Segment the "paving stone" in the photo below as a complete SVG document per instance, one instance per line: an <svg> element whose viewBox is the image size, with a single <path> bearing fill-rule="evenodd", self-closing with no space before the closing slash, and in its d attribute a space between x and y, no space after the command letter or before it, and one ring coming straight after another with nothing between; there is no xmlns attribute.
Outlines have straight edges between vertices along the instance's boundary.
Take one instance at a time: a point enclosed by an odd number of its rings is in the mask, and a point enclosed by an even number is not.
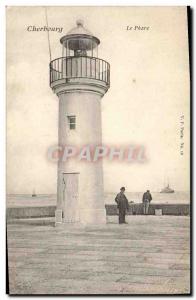
<svg viewBox="0 0 196 300"><path fill-rule="evenodd" d="M111 294L187 294L190 290L189 227L189 217L147 216L135 216L128 219L129 224L124 226L116 224L111 224L96 226L63 225L59 227L54 227L54 220L40 223L17 220L16 224L8 224L8 250L10 289L10 294Z"/></svg>

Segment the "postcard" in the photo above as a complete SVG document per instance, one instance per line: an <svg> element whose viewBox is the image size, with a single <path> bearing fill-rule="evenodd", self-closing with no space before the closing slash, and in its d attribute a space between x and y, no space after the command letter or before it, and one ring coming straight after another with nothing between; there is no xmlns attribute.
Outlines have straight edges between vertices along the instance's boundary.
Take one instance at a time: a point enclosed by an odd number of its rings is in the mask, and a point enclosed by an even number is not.
<svg viewBox="0 0 196 300"><path fill-rule="evenodd" d="M7 230L7 293L11 295L191 295L191 289L191 233L190 223L191 207L191 174L190 170L191 152L190 142L191 136L191 97L191 9L184 6L75 6L7 6L6 11L7 106L7 191L6 208Z"/></svg>

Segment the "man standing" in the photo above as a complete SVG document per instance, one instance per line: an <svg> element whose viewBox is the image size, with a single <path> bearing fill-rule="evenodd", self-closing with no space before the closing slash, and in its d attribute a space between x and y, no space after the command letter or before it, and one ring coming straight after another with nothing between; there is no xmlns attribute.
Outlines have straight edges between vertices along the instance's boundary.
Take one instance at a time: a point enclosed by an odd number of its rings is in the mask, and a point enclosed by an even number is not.
<svg viewBox="0 0 196 300"><path fill-rule="evenodd" d="M143 209L144 215L147 215L148 213L150 203L152 199L152 197L149 190L147 190L143 195L143 200L142 198L143 205Z"/></svg>
<svg viewBox="0 0 196 300"><path fill-rule="evenodd" d="M120 192L121 193L118 193L115 199L116 204L117 202L117 207L119 210L119 224L124 224L122 223L128 224L125 221L126 210L127 212L129 208L128 200L124 194L125 190L125 187L121 187Z"/></svg>

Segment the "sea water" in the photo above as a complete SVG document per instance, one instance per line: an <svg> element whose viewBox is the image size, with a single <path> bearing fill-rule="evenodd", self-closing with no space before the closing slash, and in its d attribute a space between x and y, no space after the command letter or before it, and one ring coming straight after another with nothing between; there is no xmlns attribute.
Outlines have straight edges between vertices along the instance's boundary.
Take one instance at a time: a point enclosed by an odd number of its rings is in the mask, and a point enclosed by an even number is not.
<svg viewBox="0 0 196 300"><path fill-rule="evenodd" d="M55 194L37 194L36 198L31 196L33 195L27 194L10 194L8 195L7 196L7 207L11 207L30 206L34 207L35 206L45 206L56 205L57 198ZM151 192L152 198L152 203L158 204L164 204L162 203L169 204L189 204L190 202L190 193L185 191L177 191L173 193L167 193ZM135 203L140 203L142 202L142 198L143 192L125 192L126 197L128 198L129 202L133 201ZM105 204L115 204L115 197L118 192L118 191L114 192L105 192L104 194L104 198Z"/></svg>

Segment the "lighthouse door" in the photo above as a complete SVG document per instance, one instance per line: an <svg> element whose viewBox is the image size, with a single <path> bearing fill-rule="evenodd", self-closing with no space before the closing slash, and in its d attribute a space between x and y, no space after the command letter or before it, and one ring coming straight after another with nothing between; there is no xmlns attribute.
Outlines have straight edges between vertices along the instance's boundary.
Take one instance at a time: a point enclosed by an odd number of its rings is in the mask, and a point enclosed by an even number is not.
<svg viewBox="0 0 196 300"><path fill-rule="evenodd" d="M79 222L79 202L78 191L79 177L79 173L63 173L63 198L64 208L63 212L64 218L64 222L72 223L75 222Z"/></svg>

